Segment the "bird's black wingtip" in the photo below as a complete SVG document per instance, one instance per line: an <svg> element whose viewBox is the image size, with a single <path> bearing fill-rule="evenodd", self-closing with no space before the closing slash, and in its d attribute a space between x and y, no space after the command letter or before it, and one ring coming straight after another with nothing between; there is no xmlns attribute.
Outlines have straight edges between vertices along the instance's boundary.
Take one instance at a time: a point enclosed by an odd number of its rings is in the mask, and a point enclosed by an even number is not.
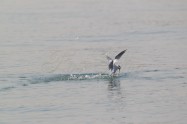
<svg viewBox="0 0 187 124"><path fill-rule="evenodd" d="M128 50L126 49L121 52L122 53L124 53Z"/></svg>

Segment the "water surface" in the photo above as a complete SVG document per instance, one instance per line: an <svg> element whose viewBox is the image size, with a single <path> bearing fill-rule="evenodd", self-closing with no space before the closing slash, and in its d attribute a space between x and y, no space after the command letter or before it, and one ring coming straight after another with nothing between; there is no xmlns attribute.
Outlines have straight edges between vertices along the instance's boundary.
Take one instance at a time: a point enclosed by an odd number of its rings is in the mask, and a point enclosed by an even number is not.
<svg viewBox="0 0 187 124"><path fill-rule="evenodd" d="M7 0L0 2L0 90L0 124L31 124L35 123L46 124L57 123L80 124L186 124L187 120L187 58L186 54L187 44L187 2L180 0L169 1L143 0L139 1L135 0L92 0L88 1L82 0L45 0L47 1L38 0L26 1L22 0L16 1ZM119 64L122 66L121 73L117 76L111 79L107 66L106 54L114 58L116 54L125 49L127 49L127 51L120 60Z"/></svg>

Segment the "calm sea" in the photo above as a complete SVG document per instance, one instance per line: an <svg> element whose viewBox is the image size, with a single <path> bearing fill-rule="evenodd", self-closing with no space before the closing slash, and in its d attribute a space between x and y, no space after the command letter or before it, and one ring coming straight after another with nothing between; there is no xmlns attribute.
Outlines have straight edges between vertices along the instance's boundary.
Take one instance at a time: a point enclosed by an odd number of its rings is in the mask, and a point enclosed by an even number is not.
<svg viewBox="0 0 187 124"><path fill-rule="evenodd" d="M103 124L187 124L187 34L187 2L183 0L81 0L1 0L0 3L0 124ZM122 68L120 74L114 78L109 77L108 62L105 56L106 54L113 58L124 49L128 50L122 57L119 62Z"/></svg>

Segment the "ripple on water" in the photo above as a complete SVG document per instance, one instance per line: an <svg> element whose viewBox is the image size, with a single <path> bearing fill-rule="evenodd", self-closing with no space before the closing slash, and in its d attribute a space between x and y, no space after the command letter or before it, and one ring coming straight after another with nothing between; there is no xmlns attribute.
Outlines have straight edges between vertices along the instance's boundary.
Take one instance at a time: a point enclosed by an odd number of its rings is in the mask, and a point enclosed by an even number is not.
<svg viewBox="0 0 187 124"><path fill-rule="evenodd" d="M0 91L5 91L15 88L15 86L6 86L8 87L4 87L0 89Z"/></svg>
<svg viewBox="0 0 187 124"><path fill-rule="evenodd" d="M7 84L0 88L0 91L6 91L14 88L18 86L24 86L22 87L28 86L31 84L46 83L60 81L75 81L94 80L106 80L111 81L111 79L116 79L121 80L119 79L128 80L152 80L157 81L174 79L176 80L181 79L185 79L185 78L184 74L178 72L178 71L182 72L181 71L178 67L178 69L170 70L158 70L160 69L144 70L131 72L125 73L120 73L119 75L112 77L109 74L105 73L92 73L74 74L55 74L37 75L23 75L19 76L19 78L15 80L15 78L14 77L14 82L18 82L13 84L10 81L10 84L8 86Z"/></svg>
<svg viewBox="0 0 187 124"><path fill-rule="evenodd" d="M111 76L107 74L101 73L86 73L84 74L57 74L49 75L45 75L38 77L37 77L33 80L31 82L32 84L46 82L61 81L65 81L72 80L76 81L76 80L80 81L81 80L92 80L96 79L94 80L101 79L109 79Z"/></svg>

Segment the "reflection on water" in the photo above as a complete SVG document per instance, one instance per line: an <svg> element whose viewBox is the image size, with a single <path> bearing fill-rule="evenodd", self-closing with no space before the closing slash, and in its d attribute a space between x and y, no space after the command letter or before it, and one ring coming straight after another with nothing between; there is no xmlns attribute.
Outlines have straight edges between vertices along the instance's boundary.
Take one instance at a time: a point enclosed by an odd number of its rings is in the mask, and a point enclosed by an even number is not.
<svg viewBox="0 0 187 124"><path fill-rule="evenodd" d="M108 90L120 90L120 79L116 77L110 77L109 79Z"/></svg>
<svg viewBox="0 0 187 124"><path fill-rule="evenodd" d="M108 91L107 95L108 101L108 106L109 106L107 110L109 113L113 113L113 119L116 120L120 120L120 122L125 123L126 123L126 104L125 89L123 86L121 89L121 81L122 79L118 77L111 77L108 81L108 85L107 89ZM120 115L121 116L116 116L116 115Z"/></svg>

